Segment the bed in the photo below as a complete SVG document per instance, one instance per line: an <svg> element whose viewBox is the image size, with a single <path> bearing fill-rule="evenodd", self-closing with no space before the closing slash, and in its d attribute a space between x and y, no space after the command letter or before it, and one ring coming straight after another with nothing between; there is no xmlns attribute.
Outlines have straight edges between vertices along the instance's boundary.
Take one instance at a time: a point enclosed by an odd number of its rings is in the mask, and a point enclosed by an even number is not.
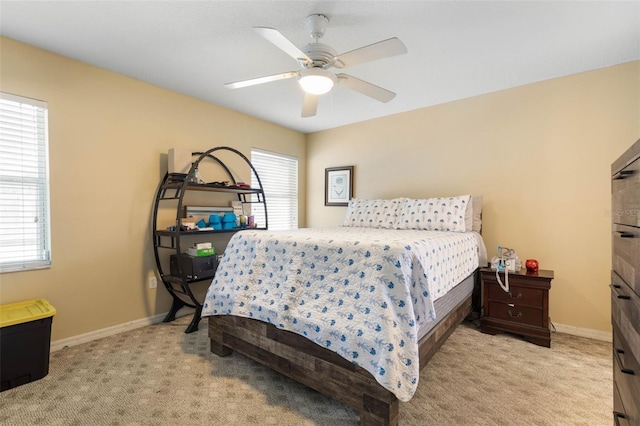
<svg viewBox="0 0 640 426"><path fill-rule="evenodd" d="M361 425L397 425L400 401L409 401L418 385L419 372L460 322L472 312L473 293L478 294L478 266L487 259L480 233L473 231L470 195L435 199L351 200L343 227L286 231L243 230L231 238L203 304L203 317L208 317L208 329L212 352L224 357L235 350L293 379L345 403L359 411Z"/></svg>

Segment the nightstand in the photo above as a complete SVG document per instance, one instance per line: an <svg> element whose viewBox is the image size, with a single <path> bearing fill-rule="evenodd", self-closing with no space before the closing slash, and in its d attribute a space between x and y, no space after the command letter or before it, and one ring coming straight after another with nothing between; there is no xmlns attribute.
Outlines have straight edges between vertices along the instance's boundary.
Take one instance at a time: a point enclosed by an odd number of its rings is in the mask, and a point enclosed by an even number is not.
<svg viewBox="0 0 640 426"><path fill-rule="evenodd" d="M554 277L554 272L550 270L540 270L534 273L523 269L519 272L509 273L509 292L505 292L497 282L496 271L489 268L481 268L483 313L481 320L481 331L488 334L511 333L520 335L530 342L542 346L550 347L551 340L549 326L548 299L551 282ZM500 272L500 281L505 282L504 272Z"/></svg>

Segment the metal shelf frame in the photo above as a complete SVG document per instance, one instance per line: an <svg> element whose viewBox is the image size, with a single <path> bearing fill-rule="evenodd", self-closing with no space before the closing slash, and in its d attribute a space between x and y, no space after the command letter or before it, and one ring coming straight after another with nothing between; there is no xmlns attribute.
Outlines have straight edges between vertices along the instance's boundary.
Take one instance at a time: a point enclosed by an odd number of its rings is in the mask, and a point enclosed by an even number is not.
<svg viewBox="0 0 640 426"><path fill-rule="evenodd" d="M255 168L247 157L239 151L226 145L212 148L205 152L193 152L192 157L196 158L193 162L188 174L166 173L157 188L154 199L152 223L154 255L157 269L161 280L173 299L171 307L163 322L170 322L174 320L177 312L184 307L190 307L195 309L192 319L184 333L190 333L197 330L202 311L202 304L194 294L190 287L191 284L212 279L208 278L193 280L187 278L180 261L178 263L179 274L171 274L167 267L162 263L160 252L168 251L179 256L182 252L181 238L196 235L228 234L241 231L241 228L218 230L194 231L181 231L184 196L190 191L204 191L214 193L237 194L238 200L244 204L261 204L264 210L265 226L257 229L268 229L267 207L263 185ZM240 157L250 168L252 175L258 183L259 188L236 187L237 181L229 168L213 153L230 152ZM187 177L192 175L202 161L211 160L222 168L231 182L231 186L225 186L189 182ZM158 228L158 210L165 201L177 202L175 224L173 230ZM250 199L253 195L257 196L257 202Z"/></svg>

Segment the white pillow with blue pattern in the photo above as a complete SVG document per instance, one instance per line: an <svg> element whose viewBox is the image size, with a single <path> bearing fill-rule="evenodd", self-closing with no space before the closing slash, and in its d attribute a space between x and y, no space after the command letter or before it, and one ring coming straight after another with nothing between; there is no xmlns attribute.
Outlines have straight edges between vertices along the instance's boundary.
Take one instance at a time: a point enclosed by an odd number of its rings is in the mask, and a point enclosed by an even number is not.
<svg viewBox="0 0 640 426"><path fill-rule="evenodd" d="M370 200L360 199L350 199L347 211L343 225L347 227L361 227L391 229L395 229L398 221L400 210L402 209L405 199L403 198L398 198L389 200L379 199Z"/></svg>
<svg viewBox="0 0 640 426"><path fill-rule="evenodd" d="M409 229L439 231L466 232L465 215L470 199L470 195L463 195L452 197L443 197L424 199L406 199L400 213L397 228L400 229Z"/></svg>

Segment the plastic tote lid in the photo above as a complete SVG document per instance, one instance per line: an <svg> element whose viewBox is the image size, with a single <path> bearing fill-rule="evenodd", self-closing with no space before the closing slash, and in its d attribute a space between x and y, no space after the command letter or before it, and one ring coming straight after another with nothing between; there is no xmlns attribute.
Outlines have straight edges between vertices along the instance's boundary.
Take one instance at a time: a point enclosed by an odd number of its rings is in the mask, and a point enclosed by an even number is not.
<svg viewBox="0 0 640 426"><path fill-rule="evenodd" d="M37 320L53 316L56 314L56 310L46 299L36 299L27 301L14 303L10 304L0 305L0 328Z"/></svg>

